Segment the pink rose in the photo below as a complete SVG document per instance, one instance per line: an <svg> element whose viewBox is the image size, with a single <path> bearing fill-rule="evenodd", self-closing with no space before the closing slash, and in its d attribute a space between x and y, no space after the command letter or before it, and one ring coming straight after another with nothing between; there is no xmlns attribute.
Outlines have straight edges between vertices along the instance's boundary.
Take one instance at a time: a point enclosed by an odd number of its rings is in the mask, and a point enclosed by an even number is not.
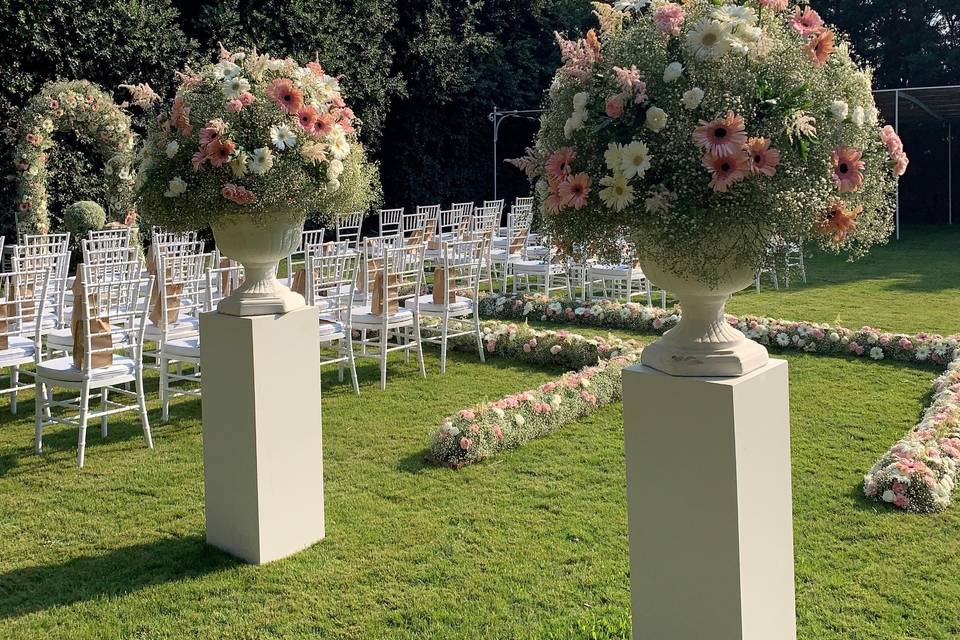
<svg viewBox="0 0 960 640"><path fill-rule="evenodd" d="M461 449L465 450L465 451L469 449L472 444L472 440L469 438L463 437L460 441L460 445Z"/></svg>
<svg viewBox="0 0 960 640"><path fill-rule="evenodd" d="M490 353L494 353L496 349L496 342L494 341L488 341L486 345L487 352Z"/></svg>
<svg viewBox="0 0 960 640"><path fill-rule="evenodd" d="M616 95L611 97L607 100L605 110L607 116L613 119L618 119L624 114L624 103L622 95Z"/></svg>
<svg viewBox="0 0 960 640"><path fill-rule="evenodd" d="M671 2L662 5L655 10L654 21L657 27L662 33L670 35L679 35L681 26L686 16L685 10L680 5Z"/></svg>
<svg viewBox="0 0 960 640"><path fill-rule="evenodd" d="M247 106L253 103L256 99L254 95L248 91L243 91L240 95L239 99L243 106Z"/></svg>
<svg viewBox="0 0 960 640"><path fill-rule="evenodd" d="M529 353L531 352L531 348L529 343L525 343L523 346L523 349L524 353Z"/></svg>
<svg viewBox="0 0 960 640"><path fill-rule="evenodd" d="M562 347L559 345L553 345L550 349L550 353L554 355L558 354L562 351Z"/></svg>
<svg viewBox="0 0 960 640"><path fill-rule="evenodd" d="M901 337L898 343L901 349L907 350L912 349L913 345L909 339L905 337Z"/></svg>
<svg viewBox="0 0 960 640"><path fill-rule="evenodd" d="M227 102L226 107L227 111L231 113L237 113L241 111L244 106L240 99L234 99Z"/></svg>
<svg viewBox="0 0 960 640"><path fill-rule="evenodd" d="M471 422L475 419L475 415L472 411L468 410L462 410L457 414L460 418L466 421Z"/></svg>
<svg viewBox="0 0 960 640"><path fill-rule="evenodd" d="M895 496L894 501L895 506L902 509L906 509L909 505L909 499L906 495L900 494Z"/></svg>
<svg viewBox="0 0 960 640"><path fill-rule="evenodd" d="M497 441L502 443L503 439L503 433L500 427L495 425L492 429L493 434Z"/></svg>

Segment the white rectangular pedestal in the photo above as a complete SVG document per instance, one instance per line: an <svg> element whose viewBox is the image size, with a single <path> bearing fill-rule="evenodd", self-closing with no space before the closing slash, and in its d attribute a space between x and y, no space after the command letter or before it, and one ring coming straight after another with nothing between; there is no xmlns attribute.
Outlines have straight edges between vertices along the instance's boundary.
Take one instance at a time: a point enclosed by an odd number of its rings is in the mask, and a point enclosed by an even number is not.
<svg viewBox="0 0 960 640"><path fill-rule="evenodd" d="M320 352L317 309L307 308L282 315L239 317L210 313L201 315L202 407L207 542L251 563L261 564L288 556L325 537L323 483L320 368Z"/></svg>
<svg viewBox="0 0 960 640"><path fill-rule="evenodd" d="M765 367L739 378L675 378L638 364L625 370L623 379L633 640L796 640L789 426L788 366L784 360L771 360Z"/></svg>

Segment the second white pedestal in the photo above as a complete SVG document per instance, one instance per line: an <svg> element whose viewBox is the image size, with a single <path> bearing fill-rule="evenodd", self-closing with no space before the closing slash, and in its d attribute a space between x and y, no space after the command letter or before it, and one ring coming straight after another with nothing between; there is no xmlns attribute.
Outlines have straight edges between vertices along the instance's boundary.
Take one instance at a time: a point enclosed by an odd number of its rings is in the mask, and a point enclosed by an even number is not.
<svg viewBox="0 0 960 640"><path fill-rule="evenodd" d="M324 520L320 353L317 309L310 307L280 315L240 317L211 313L201 315L202 405L207 542L251 563L265 563L293 554L324 538Z"/></svg>
<svg viewBox="0 0 960 640"><path fill-rule="evenodd" d="M625 370L623 378L633 640L796 640L793 556L788 376L786 361L772 360L762 368L738 378L703 378L673 377L640 365Z"/></svg>

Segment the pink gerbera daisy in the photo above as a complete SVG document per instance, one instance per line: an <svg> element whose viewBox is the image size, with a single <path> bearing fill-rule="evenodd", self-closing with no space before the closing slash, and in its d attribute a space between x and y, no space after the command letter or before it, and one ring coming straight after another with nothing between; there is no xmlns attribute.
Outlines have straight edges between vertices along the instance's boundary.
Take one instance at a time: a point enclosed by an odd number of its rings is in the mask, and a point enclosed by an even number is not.
<svg viewBox="0 0 960 640"><path fill-rule="evenodd" d="M747 141L747 137L743 118L730 110L725 117L719 118L710 122L700 121L700 126L695 129L693 137L695 143L709 153L720 156L730 156L740 151Z"/></svg>
<svg viewBox="0 0 960 640"><path fill-rule="evenodd" d="M590 192L591 179L589 175L583 171L575 175L570 176L559 185L558 193L565 205L572 206L576 209L580 209L586 204L587 198Z"/></svg>
<svg viewBox="0 0 960 640"><path fill-rule="evenodd" d="M334 119L329 113L322 113L317 116L313 126L313 133L319 137L323 137L329 134L333 129L334 123Z"/></svg>
<svg viewBox="0 0 960 640"><path fill-rule="evenodd" d="M864 180L863 171L865 167L860 151L847 146L840 146L833 150L831 155L834 179L841 193L848 193L857 192Z"/></svg>
<svg viewBox="0 0 960 640"><path fill-rule="evenodd" d="M548 177L549 192L545 202L545 205L548 211L552 213L558 213L564 205L564 198L559 194L560 181Z"/></svg>
<svg viewBox="0 0 960 640"><path fill-rule="evenodd" d="M776 172L776 168L780 160L780 152L776 149L770 149L770 139L760 137L749 139L747 146L750 170L754 173L760 173L768 177L772 177Z"/></svg>
<svg viewBox="0 0 960 640"><path fill-rule="evenodd" d="M307 105L300 108L297 112L297 116L298 122L302 128L308 131L312 130L319 115L318 111L314 106Z"/></svg>
<svg viewBox="0 0 960 640"><path fill-rule="evenodd" d="M808 6L802 12L798 6L794 13L789 19L791 26L804 38L820 33L825 30L824 22L817 12Z"/></svg>
<svg viewBox="0 0 960 640"><path fill-rule="evenodd" d="M812 36L805 49L815 67L820 67L824 66L835 48L835 38L833 32L829 30L825 30Z"/></svg>
<svg viewBox="0 0 960 640"><path fill-rule="evenodd" d="M564 179L571 172L570 164L576 157L576 151L570 147L563 147L554 152L547 162L546 167L548 175L559 181Z"/></svg>
<svg viewBox="0 0 960 640"><path fill-rule="evenodd" d="M726 154L707 153L702 160L704 166L712 175L710 186L717 192L726 192L729 186L744 179L748 171L747 161L742 151Z"/></svg>
<svg viewBox="0 0 960 640"><path fill-rule="evenodd" d="M205 147L205 156L214 167L219 167L228 162L236 147L235 143L228 139L216 139Z"/></svg>
<svg viewBox="0 0 960 640"><path fill-rule="evenodd" d="M303 104L303 94L301 90L294 86L290 79L279 78L272 81L268 86L266 92L270 97L274 99L281 108L288 113L295 114Z"/></svg>

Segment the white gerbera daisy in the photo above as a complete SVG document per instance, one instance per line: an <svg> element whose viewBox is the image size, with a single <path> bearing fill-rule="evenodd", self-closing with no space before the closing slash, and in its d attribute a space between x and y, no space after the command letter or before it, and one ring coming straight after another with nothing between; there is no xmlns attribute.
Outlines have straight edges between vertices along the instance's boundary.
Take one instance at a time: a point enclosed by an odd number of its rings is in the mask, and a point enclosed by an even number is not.
<svg viewBox="0 0 960 640"><path fill-rule="evenodd" d="M249 156L246 152L241 150L235 154L235 155L229 162L229 167L234 177L241 177L247 173L248 169L248 160Z"/></svg>
<svg viewBox="0 0 960 640"><path fill-rule="evenodd" d="M335 126L328 139L329 147L330 151L334 158L342 160L350 154L350 146L342 127Z"/></svg>
<svg viewBox="0 0 960 640"><path fill-rule="evenodd" d="M250 87L249 81L241 76L236 76L232 77L225 77L222 82L221 90L226 100L238 99L242 93L249 91Z"/></svg>
<svg viewBox="0 0 960 640"><path fill-rule="evenodd" d="M634 141L627 146L623 150L621 165L621 170L624 176L627 180L635 176L642 179L645 174L646 170L650 168L650 155L647 145L640 141Z"/></svg>
<svg viewBox="0 0 960 640"><path fill-rule="evenodd" d="M169 181L167 190L165 191L164 196L170 198L180 197L187 189L187 184L179 175Z"/></svg>
<svg viewBox="0 0 960 640"><path fill-rule="evenodd" d="M633 187L629 185L625 176L620 172L616 172L611 176L606 176L599 181L605 188L600 191L600 197L605 205L620 212L634 201L634 192Z"/></svg>
<svg viewBox="0 0 960 640"><path fill-rule="evenodd" d="M714 13L714 17L717 21L726 22L748 26L756 25L758 17L756 11L750 7L730 4L717 8Z"/></svg>
<svg viewBox="0 0 960 640"><path fill-rule="evenodd" d="M278 150L291 149L295 147L297 143L297 138L295 134L288 125L283 124L281 125L275 125L270 128L270 137L273 144Z"/></svg>
<svg viewBox="0 0 960 640"><path fill-rule="evenodd" d="M701 18L687 36L687 46L698 59L718 59L727 54L731 49L731 28L729 24L706 18Z"/></svg>
<svg viewBox="0 0 960 640"><path fill-rule="evenodd" d="M248 170L253 173L258 175L262 175L269 171L273 165L273 156L271 150L266 147L254 149L252 158L248 161Z"/></svg>
<svg viewBox="0 0 960 640"><path fill-rule="evenodd" d="M609 169L615 171L620 169L623 159L623 154L624 146L617 143L610 143L604 154L606 165Z"/></svg>

